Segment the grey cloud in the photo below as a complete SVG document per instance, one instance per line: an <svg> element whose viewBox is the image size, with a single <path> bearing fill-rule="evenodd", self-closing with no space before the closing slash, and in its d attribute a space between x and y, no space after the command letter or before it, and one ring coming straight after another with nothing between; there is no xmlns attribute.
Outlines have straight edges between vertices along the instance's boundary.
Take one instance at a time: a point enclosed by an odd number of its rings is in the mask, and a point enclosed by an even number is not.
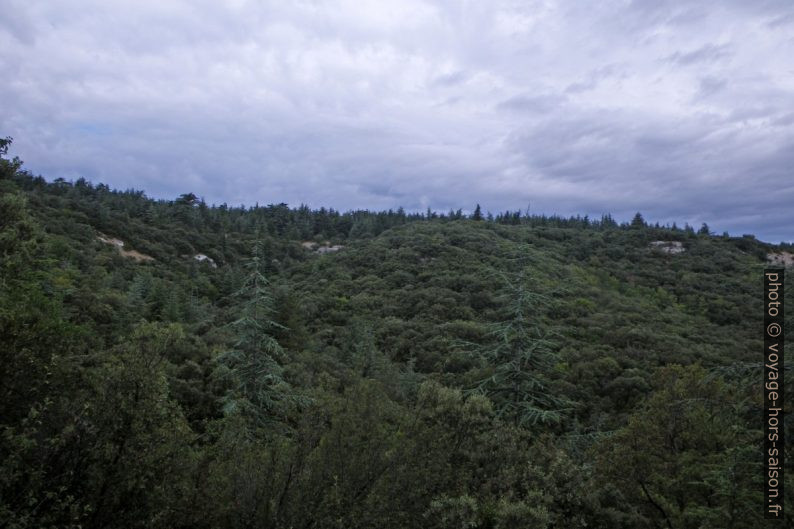
<svg viewBox="0 0 794 529"><path fill-rule="evenodd" d="M777 28L789 25L794 23L794 13L789 13L784 15L776 16L771 20L767 23L768 27L773 28Z"/></svg>
<svg viewBox="0 0 794 529"><path fill-rule="evenodd" d="M215 203L297 203L339 208L467 209L478 202L491 211L522 208L530 201L534 212L599 215L608 212L627 220L639 209L652 221L698 224L705 221L716 231L753 232L769 240L794 240L792 173L794 145L794 97L790 89L790 2L632 2L607 1L584 11L578 3L491 3L338 1L326 3L172 1L159 3L85 1L66 10L44 3L4 1L11 15L0 20L0 66L7 75L0 89L0 136L15 136L14 150L32 170L49 178L82 176L122 188L138 187L157 197L173 197L190 190Z"/></svg>
<svg viewBox="0 0 794 529"><path fill-rule="evenodd" d="M555 94L544 94L540 95L522 95L513 97L501 102L497 105L497 109L516 112L545 113L553 111L565 103L566 99L565 95Z"/></svg>
<svg viewBox="0 0 794 529"><path fill-rule="evenodd" d="M794 124L794 112L789 112L773 119L771 123L773 126L784 127L788 127Z"/></svg>
<svg viewBox="0 0 794 529"><path fill-rule="evenodd" d="M700 79L699 86L696 97L701 98L706 98L722 90L727 84L727 80L713 77L711 76L707 76Z"/></svg>
<svg viewBox="0 0 794 529"><path fill-rule="evenodd" d="M580 93L594 89L602 80L615 76L623 76L619 71L618 65L614 64L609 64L588 72L590 73L582 80L568 85L565 89L565 93L570 94Z"/></svg>
<svg viewBox="0 0 794 529"><path fill-rule="evenodd" d="M15 39L21 44L29 47L35 43L35 34L36 30L31 15L25 8L24 0L3 0L0 3L0 11L3 15L0 18L0 31L4 31Z"/></svg>
<svg viewBox="0 0 794 529"><path fill-rule="evenodd" d="M706 62L715 62L731 55L730 49L730 45L725 44L721 45L707 44L691 51L683 53L678 51L666 57L665 60L682 66L688 66L694 64Z"/></svg>
<svg viewBox="0 0 794 529"><path fill-rule="evenodd" d="M533 189L534 202L547 208L571 202L591 214L610 211L628 219L634 209L643 211L646 217L664 222L688 222L696 226L701 222L735 233L756 231L767 222L776 223L766 228L767 236L778 239L788 239L794 216L785 210L785 203L794 199L794 182L791 177L793 136L775 140L774 134L731 134L732 122L724 118L719 123L695 117L680 123L667 119L639 121L636 116L624 112L615 114L593 113L563 122L543 123L516 137L512 148L523 153L523 162L527 173L541 175ZM758 215L762 208L769 208L770 216ZM770 149L765 142L778 145Z"/></svg>
<svg viewBox="0 0 794 529"><path fill-rule="evenodd" d="M451 86L460 84L464 82L470 78L470 76L467 72L463 71L457 71L455 72L441 75L436 78L434 82L436 84L444 86Z"/></svg>

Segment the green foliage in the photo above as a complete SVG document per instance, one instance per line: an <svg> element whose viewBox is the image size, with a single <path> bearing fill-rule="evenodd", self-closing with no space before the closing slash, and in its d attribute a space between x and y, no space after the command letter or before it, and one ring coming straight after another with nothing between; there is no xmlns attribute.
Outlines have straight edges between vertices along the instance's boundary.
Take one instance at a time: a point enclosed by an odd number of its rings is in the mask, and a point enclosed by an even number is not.
<svg viewBox="0 0 794 529"><path fill-rule="evenodd" d="M508 299L505 304L509 319L489 326L490 343L481 349L481 353L493 374L480 382L478 388L490 397L497 405L498 415L520 426L534 425L540 423L557 423L561 421L564 407L570 404L552 393L549 387L548 378L558 360L553 351L554 343L547 338L549 332L542 329L540 320L544 306L550 302L548 297L529 291L523 283L526 278L520 277L517 281L511 282L505 278L508 288Z"/></svg>
<svg viewBox="0 0 794 529"><path fill-rule="evenodd" d="M429 527L448 528L476 529L481 526L482 522L477 503L475 499L467 495L452 498L446 497L442 497L432 501L428 510L427 515L429 522Z"/></svg>
<svg viewBox="0 0 794 529"><path fill-rule="evenodd" d="M603 442L599 448L598 464L605 478L614 483L627 502L635 507L640 524L651 526L719 528L724 527L753 527L762 521L761 496L763 487L758 470L754 439L758 439L758 432L744 424L740 409L741 396L718 378L712 378L699 366L671 366L659 370L656 380L657 388L643 407L631 416L626 426Z"/></svg>
<svg viewBox="0 0 794 529"><path fill-rule="evenodd" d="M269 283L263 272L264 253L262 245L258 243L255 248L254 255L246 265L248 273L239 291L234 295L239 307L239 315L230 325L235 340L233 348L218 356L220 376L229 380L231 387L225 403L225 412L230 413L239 413L247 417L253 428L261 428L276 420L283 419L288 412L288 406L296 401L288 384L284 379L282 363L286 360L286 353L273 335L273 329L283 327L271 319L274 313L273 300Z"/></svg>
<svg viewBox="0 0 794 529"><path fill-rule="evenodd" d="M19 159L7 160L10 139L0 141L0 527L346 528L467 527L476 528L738 528L760 526L760 408L757 357L761 310L757 284L768 252L788 250L747 237L714 237L705 229L652 226L639 216L621 225L611 218L529 216L521 211L425 213L316 210L279 204L251 207L210 206L189 192L172 201L148 199L141 191L116 191L81 180L49 183L22 170ZM681 241L685 252L673 255L650 249L651 241ZM310 243L343 248L321 255ZM107 240L123 240L123 252Z"/></svg>

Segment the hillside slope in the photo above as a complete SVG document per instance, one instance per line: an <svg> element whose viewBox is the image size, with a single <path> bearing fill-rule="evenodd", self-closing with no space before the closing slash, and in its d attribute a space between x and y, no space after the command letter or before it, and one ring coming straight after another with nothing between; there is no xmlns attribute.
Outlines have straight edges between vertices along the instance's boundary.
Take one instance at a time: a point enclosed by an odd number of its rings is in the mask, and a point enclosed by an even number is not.
<svg viewBox="0 0 794 529"><path fill-rule="evenodd" d="M791 250L755 240L602 219L526 217L508 212L490 221L467 220L457 211L448 216L296 209L280 205L251 208L210 207L189 193L173 201L155 201L136 191L118 192L82 181L48 183L23 171L18 161L0 161L0 418L0 524L15 527L604 527L756 527L761 517L760 430L761 273L769 253ZM318 253L310 242L341 246L336 252ZM787 493L794 493L789 470Z"/></svg>

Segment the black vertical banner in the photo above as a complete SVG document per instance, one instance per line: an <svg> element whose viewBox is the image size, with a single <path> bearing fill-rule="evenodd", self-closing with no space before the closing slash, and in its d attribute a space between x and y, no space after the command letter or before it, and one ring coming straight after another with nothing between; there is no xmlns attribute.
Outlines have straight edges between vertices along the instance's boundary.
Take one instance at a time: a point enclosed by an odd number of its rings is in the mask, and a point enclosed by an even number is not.
<svg viewBox="0 0 794 529"><path fill-rule="evenodd" d="M764 422L765 514L766 519L784 519L784 429L783 425L784 409L784 269L765 269L764 275Z"/></svg>

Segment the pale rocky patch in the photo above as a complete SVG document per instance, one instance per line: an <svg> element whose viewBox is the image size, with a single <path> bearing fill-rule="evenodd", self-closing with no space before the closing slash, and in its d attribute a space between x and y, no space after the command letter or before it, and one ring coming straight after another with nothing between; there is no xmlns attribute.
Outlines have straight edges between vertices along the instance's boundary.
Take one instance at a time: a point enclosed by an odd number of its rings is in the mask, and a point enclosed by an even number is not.
<svg viewBox="0 0 794 529"><path fill-rule="evenodd" d="M344 246L340 245L335 245L331 246L321 246L316 249L315 252L319 254L323 254L336 252L344 248Z"/></svg>
<svg viewBox="0 0 794 529"><path fill-rule="evenodd" d="M778 265L786 267L790 267L794 266L794 253L788 252L780 252L778 253L771 253L767 254L767 261L769 264Z"/></svg>
<svg viewBox="0 0 794 529"><path fill-rule="evenodd" d="M122 257L130 258L138 262L147 262L152 261L155 259L148 255L139 252L135 250L124 250L125 243L121 240L117 238L109 237L101 233L96 237L99 241L116 247Z"/></svg>
<svg viewBox="0 0 794 529"><path fill-rule="evenodd" d="M204 254L200 253L193 256L193 259L200 262L205 262L209 264L212 268L217 268L217 265L215 261L210 257Z"/></svg>
<svg viewBox="0 0 794 529"><path fill-rule="evenodd" d="M329 241L325 241L322 245L316 242L310 241L304 241L300 244L305 250L312 251L318 254L324 254L336 252L344 248L344 245L331 245Z"/></svg>
<svg viewBox="0 0 794 529"><path fill-rule="evenodd" d="M678 241L652 241L649 246L652 250L654 250L669 254L678 254L682 253L686 251L684 247L682 242Z"/></svg>

